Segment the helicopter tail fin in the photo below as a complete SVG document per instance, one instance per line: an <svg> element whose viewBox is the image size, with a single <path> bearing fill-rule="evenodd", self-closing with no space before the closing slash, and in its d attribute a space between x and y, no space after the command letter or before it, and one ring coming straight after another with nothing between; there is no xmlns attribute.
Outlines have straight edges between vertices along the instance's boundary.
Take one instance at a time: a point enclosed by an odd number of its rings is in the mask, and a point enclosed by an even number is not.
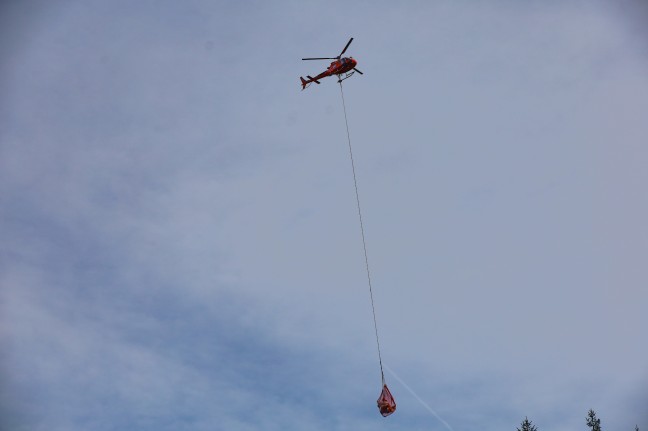
<svg viewBox="0 0 648 431"><path fill-rule="evenodd" d="M305 78L301 77L300 78L302 86L302 90L303 90L308 86L306 85L310 82L303 79Z"/></svg>

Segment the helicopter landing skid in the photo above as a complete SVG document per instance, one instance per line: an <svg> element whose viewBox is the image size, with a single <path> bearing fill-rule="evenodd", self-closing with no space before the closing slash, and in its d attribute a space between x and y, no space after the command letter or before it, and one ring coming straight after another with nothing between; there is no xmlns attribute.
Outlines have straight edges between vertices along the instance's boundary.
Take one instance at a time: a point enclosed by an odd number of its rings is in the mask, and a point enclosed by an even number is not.
<svg viewBox="0 0 648 431"><path fill-rule="evenodd" d="M344 77L345 78L342 78L342 74L337 75L338 77L338 83L340 83L345 80L351 77L355 72L351 71L353 72L347 72Z"/></svg>

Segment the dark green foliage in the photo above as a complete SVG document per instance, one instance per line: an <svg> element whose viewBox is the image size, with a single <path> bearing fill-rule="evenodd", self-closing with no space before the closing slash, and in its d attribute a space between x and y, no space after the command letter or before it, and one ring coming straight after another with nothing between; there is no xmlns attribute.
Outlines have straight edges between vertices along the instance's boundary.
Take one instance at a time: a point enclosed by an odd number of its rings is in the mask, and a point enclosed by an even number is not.
<svg viewBox="0 0 648 431"><path fill-rule="evenodd" d="M591 409L590 409L587 415L586 419L586 423L588 427L592 428L592 431L602 431L602 429L600 425L601 421L596 417L596 413Z"/></svg>
<svg viewBox="0 0 648 431"><path fill-rule="evenodd" d="M587 414L586 421L586 425L591 428L591 431L602 431L601 421L596 415L595 411L592 409L590 409ZM530 421L525 417L521 424L521 428L515 428L519 431L537 431L537 427ZM635 431L640 431L638 425L635 425Z"/></svg>
<svg viewBox="0 0 648 431"><path fill-rule="evenodd" d="M527 420L529 419L525 417L524 421L522 421L521 426L521 428L517 428L517 431L537 431L537 428L533 425L531 421Z"/></svg>

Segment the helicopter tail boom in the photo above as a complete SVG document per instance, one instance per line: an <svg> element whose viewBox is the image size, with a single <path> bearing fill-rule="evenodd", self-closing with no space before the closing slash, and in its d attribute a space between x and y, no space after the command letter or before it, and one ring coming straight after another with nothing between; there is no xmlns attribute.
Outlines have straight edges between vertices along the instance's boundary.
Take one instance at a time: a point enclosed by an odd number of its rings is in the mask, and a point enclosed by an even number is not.
<svg viewBox="0 0 648 431"><path fill-rule="evenodd" d="M320 84L320 83L317 79L307 75L308 80L306 80L302 77L300 77L301 82L302 86L302 90L306 88L307 88L308 84L315 82L316 84Z"/></svg>

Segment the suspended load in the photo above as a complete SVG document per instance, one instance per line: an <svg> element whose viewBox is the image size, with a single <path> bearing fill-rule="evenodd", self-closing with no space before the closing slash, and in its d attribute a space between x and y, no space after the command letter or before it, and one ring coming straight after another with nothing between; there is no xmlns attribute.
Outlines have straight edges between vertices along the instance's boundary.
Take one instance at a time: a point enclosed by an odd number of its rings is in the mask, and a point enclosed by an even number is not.
<svg viewBox="0 0 648 431"><path fill-rule="evenodd" d="M383 417L386 417L390 415L395 412L396 408L396 404L394 399L391 393L386 384L384 384L380 396L377 401L377 404L380 412Z"/></svg>

